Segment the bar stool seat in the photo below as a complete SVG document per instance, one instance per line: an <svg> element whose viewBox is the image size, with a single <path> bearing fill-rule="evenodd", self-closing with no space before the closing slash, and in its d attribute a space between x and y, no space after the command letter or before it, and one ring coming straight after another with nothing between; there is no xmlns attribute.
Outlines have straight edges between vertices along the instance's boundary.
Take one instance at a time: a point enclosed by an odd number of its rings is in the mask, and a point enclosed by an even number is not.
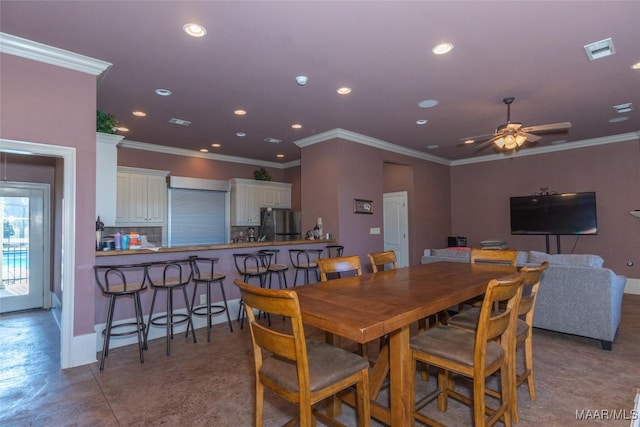
<svg viewBox="0 0 640 427"><path fill-rule="evenodd" d="M278 263L277 256L280 250L278 249L266 249L259 252L265 253L272 254L273 257L268 269L268 287L271 288L272 284L272 277L274 273L278 276L278 281L279 289L284 289L288 288L286 273L289 269L288 265Z"/></svg>
<svg viewBox="0 0 640 427"><path fill-rule="evenodd" d="M185 338L192 330L193 342L197 342L191 316L191 308L188 299L186 288L192 281L192 271L191 262L188 258L183 260L176 260L153 262L147 267L147 275L150 285L154 291L150 311L148 317L148 326L145 332L145 344L146 346L150 327L154 326L166 326L166 354L170 357L170 342L173 338L174 334L174 326L187 323ZM158 291L167 291L166 308L166 313L153 317L153 312ZM174 291L182 290L186 309L186 313L176 313L174 310Z"/></svg>
<svg viewBox="0 0 640 427"><path fill-rule="evenodd" d="M192 273L192 278L194 286L191 303L191 316L205 316L207 319L207 341L210 342L211 329L212 325L212 317L225 312L231 333L233 330L225 294L224 283L225 275L214 271L215 265L219 260L219 258L211 258L195 256L188 257L191 261ZM206 286L206 305L195 306L196 297L198 290L200 284ZM222 295L222 304L218 303L212 303L211 292L211 284L218 284Z"/></svg>
<svg viewBox="0 0 640 427"><path fill-rule="evenodd" d="M297 284L298 271L302 271L304 275L304 283L309 284L310 280L309 276L312 271L316 277L316 281L320 281L317 260L322 257L323 249L290 249L289 252L291 263L295 270L294 283L294 288Z"/></svg>
<svg viewBox="0 0 640 427"><path fill-rule="evenodd" d="M105 359L108 355L110 340L112 336L123 336L137 334L140 363L144 363L143 351L146 347L146 343L143 337L146 327L143 317L140 299L140 293L147 289L147 268L149 264L142 264L94 266L95 279L104 296L110 297L105 328L102 332L104 338L100 364L100 371L104 370ZM133 297L136 321L113 325L114 310L117 299L126 296ZM112 332L116 329L128 329L121 332Z"/></svg>

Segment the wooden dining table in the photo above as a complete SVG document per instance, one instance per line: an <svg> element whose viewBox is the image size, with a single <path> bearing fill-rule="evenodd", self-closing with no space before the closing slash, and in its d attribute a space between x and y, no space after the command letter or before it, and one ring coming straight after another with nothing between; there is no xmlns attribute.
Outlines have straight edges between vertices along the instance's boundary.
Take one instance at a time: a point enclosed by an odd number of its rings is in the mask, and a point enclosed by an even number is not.
<svg viewBox="0 0 640 427"><path fill-rule="evenodd" d="M295 288L299 299L303 322L326 332L331 336L338 336L363 344L388 335L388 351L381 351L371 373L372 416L393 427L413 425L410 395L411 373L410 326L415 322L484 293L489 280L506 276L517 272L515 267L493 264L478 264L447 262L440 262L413 266L352 277L347 277ZM375 401L387 372L390 377L390 409Z"/></svg>

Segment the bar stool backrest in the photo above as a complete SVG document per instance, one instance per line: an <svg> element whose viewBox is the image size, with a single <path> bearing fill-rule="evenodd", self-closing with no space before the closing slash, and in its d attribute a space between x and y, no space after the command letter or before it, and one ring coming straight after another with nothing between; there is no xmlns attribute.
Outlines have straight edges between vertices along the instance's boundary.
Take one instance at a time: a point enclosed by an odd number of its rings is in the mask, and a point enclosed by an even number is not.
<svg viewBox="0 0 640 427"><path fill-rule="evenodd" d="M323 250L321 249L290 249L289 252L292 265L296 268L313 268L317 267L317 260L321 257Z"/></svg>
<svg viewBox="0 0 640 427"><path fill-rule="evenodd" d="M115 265L95 265L94 268L96 283L104 294L124 294L141 291L147 288L147 269L150 263L141 263L139 264Z"/></svg>
<svg viewBox="0 0 640 427"><path fill-rule="evenodd" d="M272 253L262 252L254 252L250 253L243 253L233 254L235 265L239 274L247 276L258 276L267 273L270 266L273 255Z"/></svg>
<svg viewBox="0 0 640 427"><path fill-rule="evenodd" d="M214 277L215 264L219 261L219 258L209 258L194 256L189 257L191 265L193 279L197 280Z"/></svg>
<svg viewBox="0 0 640 427"><path fill-rule="evenodd" d="M158 287L177 286L189 284L193 278L192 264L190 259L184 259L180 260L174 260L151 262L147 270L147 277L152 287ZM151 270L161 270L161 277L152 278Z"/></svg>

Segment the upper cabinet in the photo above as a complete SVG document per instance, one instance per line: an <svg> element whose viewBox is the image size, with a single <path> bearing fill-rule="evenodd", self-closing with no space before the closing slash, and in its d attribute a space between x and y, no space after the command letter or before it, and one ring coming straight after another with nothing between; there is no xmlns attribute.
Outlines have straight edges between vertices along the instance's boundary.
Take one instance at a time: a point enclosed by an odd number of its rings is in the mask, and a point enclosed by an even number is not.
<svg viewBox="0 0 640 427"><path fill-rule="evenodd" d="M291 184L267 181L260 181L236 178L230 180L231 186L231 226L260 226L260 208L267 207L287 209L291 208Z"/></svg>
<svg viewBox="0 0 640 427"><path fill-rule="evenodd" d="M166 222L167 202L167 187L166 178L170 171L163 171L133 168L119 167L117 177L116 224L122 226L162 226Z"/></svg>
<svg viewBox="0 0 640 427"><path fill-rule="evenodd" d="M99 216L104 225L110 227L114 226L116 222L116 206L117 150L117 145L124 137L119 135L115 135L103 133L96 133L96 140L96 180L96 215Z"/></svg>

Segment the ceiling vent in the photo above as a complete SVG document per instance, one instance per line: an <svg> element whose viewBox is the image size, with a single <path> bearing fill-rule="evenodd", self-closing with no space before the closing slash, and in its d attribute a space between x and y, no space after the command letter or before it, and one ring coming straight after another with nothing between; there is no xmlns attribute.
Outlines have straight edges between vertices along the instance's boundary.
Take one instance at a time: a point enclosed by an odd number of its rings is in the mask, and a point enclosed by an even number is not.
<svg viewBox="0 0 640 427"><path fill-rule="evenodd" d="M613 46L612 38L607 39L603 40L583 46L590 61L591 61L609 56L615 54L614 44Z"/></svg>
<svg viewBox="0 0 640 427"><path fill-rule="evenodd" d="M633 109L632 103L624 103L626 104L621 104L613 106L613 107L616 111L618 113L622 114L631 112Z"/></svg>
<svg viewBox="0 0 640 427"><path fill-rule="evenodd" d="M169 123L170 123L183 126L188 126L193 122L185 120L182 119L173 118L169 119Z"/></svg>
<svg viewBox="0 0 640 427"><path fill-rule="evenodd" d="M274 138L265 138L264 141L266 142L278 144L282 142L282 140Z"/></svg>

